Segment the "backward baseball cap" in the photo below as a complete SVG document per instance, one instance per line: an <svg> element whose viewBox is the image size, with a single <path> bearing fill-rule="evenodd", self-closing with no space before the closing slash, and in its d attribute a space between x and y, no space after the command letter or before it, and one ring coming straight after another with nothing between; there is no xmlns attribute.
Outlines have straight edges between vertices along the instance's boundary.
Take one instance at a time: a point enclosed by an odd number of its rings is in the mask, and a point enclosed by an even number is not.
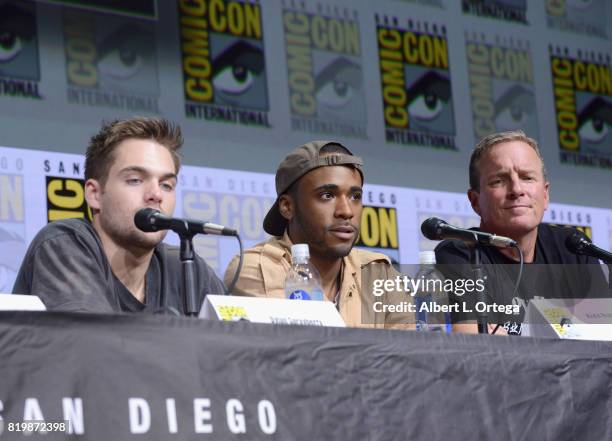
<svg viewBox="0 0 612 441"><path fill-rule="evenodd" d="M336 141L312 141L295 149L284 158L278 167L275 178L277 197L275 202L268 212L263 223L264 230L269 234L275 236L282 236L287 225L287 220L281 214L279 210L279 197L287 191L291 185L307 173L319 167L348 165L353 167L360 173L363 183L363 161L360 157L353 155L348 148ZM324 153L320 155L321 149L330 144L342 147L347 153L342 152Z"/></svg>

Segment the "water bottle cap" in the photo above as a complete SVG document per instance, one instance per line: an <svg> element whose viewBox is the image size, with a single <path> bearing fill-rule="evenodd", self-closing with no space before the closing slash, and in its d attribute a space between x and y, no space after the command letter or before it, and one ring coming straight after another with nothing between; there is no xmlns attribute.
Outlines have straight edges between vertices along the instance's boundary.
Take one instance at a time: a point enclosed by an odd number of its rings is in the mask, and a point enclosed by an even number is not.
<svg viewBox="0 0 612 441"><path fill-rule="evenodd" d="M293 258L309 258L309 248L308 244L294 244L291 248L291 253Z"/></svg>
<svg viewBox="0 0 612 441"><path fill-rule="evenodd" d="M436 264L436 259L435 252L433 251L420 251L419 254L419 263L422 264Z"/></svg>

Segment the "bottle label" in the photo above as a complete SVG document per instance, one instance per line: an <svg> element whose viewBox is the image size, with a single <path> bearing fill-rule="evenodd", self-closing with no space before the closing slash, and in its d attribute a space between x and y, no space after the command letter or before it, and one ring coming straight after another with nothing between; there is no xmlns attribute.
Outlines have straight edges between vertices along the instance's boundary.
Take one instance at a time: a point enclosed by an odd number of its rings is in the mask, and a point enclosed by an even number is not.
<svg viewBox="0 0 612 441"><path fill-rule="evenodd" d="M295 290L289 295L289 299L298 300L311 300L310 296L306 291L302 290Z"/></svg>
<svg viewBox="0 0 612 441"><path fill-rule="evenodd" d="M421 295L415 296L416 310L416 327L417 331L440 331L448 333L452 333L452 326L450 314L449 312L437 313L427 312L434 307L434 297L430 294Z"/></svg>
<svg viewBox="0 0 612 441"><path fill-rule="evenodd" d="M431 305L432 298L431 294L422 295L422 294L415 297L416 309L416 327L418 331L424 330L428 330L428 314L427 310L430 303ZM429 304L422 308L423 303Z"/></svg>

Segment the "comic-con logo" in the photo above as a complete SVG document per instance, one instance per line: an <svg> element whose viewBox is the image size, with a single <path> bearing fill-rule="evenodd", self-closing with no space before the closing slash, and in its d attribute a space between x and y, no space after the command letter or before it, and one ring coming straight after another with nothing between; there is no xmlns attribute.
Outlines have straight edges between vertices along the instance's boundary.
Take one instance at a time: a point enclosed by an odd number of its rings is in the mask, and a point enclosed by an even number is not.
<svg viewBox="0 0 612 441"><path fill-rule="evenodd" d="M14 152L0 148L0 284L0 293L7 293L11 292L19 269L27 248L26 239L25 180L24 175L24 159L15 148Z"/></svg>
<svg viewBox="0 0 612 441"><path fill-rule="evenodd" d="M528 24L526 16L527 8L527 0L462 0L462 9L464 13L478 16L525 24Z"/></svg>
<svg viewBox="0 0 612 441"><path fill-rule="evenodd" d="M1 173L0 178L0 248L3 252L0 252L0 293L11 292L16 276L26 251L25 234L24 184L23 173ZM0 157L0 168L4 169L4 164L10 161L5 157Z"/></svg>
<svg viewBox="0 0 612 441"><path fill-rule="evenodd" d="M546 0L546 4L547 24L549 28L592 36L606 38L607 17L606 6L607 2L609 7L609 0Z"/></svg>
<svg viewBox="0 0 612 441"><path fill-rule="evenodd" d="M569 210L556 207L552 207L549 211L549 222L546 224L563 227L575 228L584 233L589 239L593 239L592 222L592 218L591 213L587 212Z"/></svg>
<svg viewBox="0 0 612 441"><path fill-rule="evenodd" d="M253 244L265 240L267 236L261 227L264 218L274 201L273 197L219 193L210 191L182 190L182 210L185 217L195 219L204 219L211 222L216 222L237 230L246 244ZM218 236L198 235L194 240L194 246L199 255L204 258L211 267L221 275L225 265L236 253L236 248L223 246L224 242L219 241Z"/></svg>
<svg viewBox="0 0 612 441"><path fill-rule="evenodd" d="M286 5L282 12L292 129L306 132L366 138L366 110L362 71L360 35L357 12L319 5L317 13L310 13L303 9L293 7L292 3Z"/></svg>
<svg viewBox="0 0 612 441"><path fill-rule="evenodd" d="M10 293L27 248L26 239L25 181L24 176L24 159L16 148L12 153L10 149L4 150L0 147L0 284L0 293Z"/></svg>
<svg viewBox="0 0 612 441"><path fill-rule="evenodd" d="M399 28L397 19L377 16L377 35L386 140L393 143L412 144L455 150L455 132L446 31L445 27L408 20L408 29Z"/></svg>
<svg viewBox="0 0 612 441"><path fill-rule="evenodd" d="M399 248L398 223L397 218L397 209L393 207L385 207L363 206L359 237L355 246L372 251L384 253L391 259L392 263L400 263Z"/></svg>
<svg viewBox="0 0 612 441"><path fill-rule="evenodd" d="M599 166L607 168L612 167L612 74L610 66L610 56L583 51L577 51L576 56L571 56L567 48L550 48L550 55L557 128L557 136L560 150L561 162L583 165Z"/></svg>
<svg viewBox="0 0 612 441"><path fill-rule="evenodd" d="M529 44L515 39L511 40L495 37L493 42L487 42L484 36L480 35L466 35L466 50L472 113L475 139L479 139L494 132L522 129L531 137L538 138L537 115L534 94L533 65Z"/></svg>
<svg viewBox="0 0 612 441"><path fill-rule="evenodd" d="M0 174L0 222L15 222L24 223L24 184L23 175L19 174Z"/></svg>
<svg viewBox="0 0 612 441"><path fill-rule="evenodd" d="M200 0L196 1L179 1L178 7L182 57L182 67L186 117L254 126L269 127L268 116L269 105L265 64L261 8L258 2L223 0Z"/></svg>
<svg viewBox="0 0 612 441"><path fill-rule="evenodd" d="M49 222L69 218L83 218L91 220L91 212L85 199L84 180L77 178L70 178L63 176L46 176L47 212L47 221Z"/></svg>
<svg viewBox="0 0 612 441"><path fill-rule="evenodd" d="M548 225L560 227L565 228L573 228L578 230L585 234L588 238L592 240L592 227L588 226L581 225L563 224L552 223L548 223Z"/></svg>
<svg viewBox="0 0 612 441"><path fill-rule="evenodd" d="M103 14L95 14L76 10L64 9L63 20L63 29L67 84L67 101L72 104L118 109L133 112L143 112L158 113L159 88L154 23L142 20Z"/></svg>
<svg viewBox="0 0 612 441"><path fill-rule="evenodd" d="M24 98L42 99L39 90L40 75L35 4L30 1L19 1L15 0L9 1L0 0L0 95Z"/></svg>

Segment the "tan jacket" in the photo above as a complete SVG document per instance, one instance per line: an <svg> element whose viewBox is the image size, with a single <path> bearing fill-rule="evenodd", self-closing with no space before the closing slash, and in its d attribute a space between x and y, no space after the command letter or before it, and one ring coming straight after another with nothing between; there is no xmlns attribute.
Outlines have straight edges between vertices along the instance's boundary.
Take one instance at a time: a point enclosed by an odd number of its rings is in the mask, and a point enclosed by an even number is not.
<svg viewBox="0 0 612 441"><path fill-rule="evenodd" d="M390 280L400 275L392 266L387 256L383 254L366 251L353 248L348 256L344 258L342 283L339 299L339 311L347 326L373 328L389 327L413 329L413 325L406 326L406 322L414 323L413 315L399 315L374 311L374 303L385 299L372 295L372 288L374 279ZM285 298L284 283L291 264L291 241L286 232L282 238L274 237L245 250L242 270L232 294L248 296ZM229 287L238 264L238 256L234 256L225 273L224 280ZM403 293L394 293L396 302L398 298L412 303L412 297Z"/></svg>

